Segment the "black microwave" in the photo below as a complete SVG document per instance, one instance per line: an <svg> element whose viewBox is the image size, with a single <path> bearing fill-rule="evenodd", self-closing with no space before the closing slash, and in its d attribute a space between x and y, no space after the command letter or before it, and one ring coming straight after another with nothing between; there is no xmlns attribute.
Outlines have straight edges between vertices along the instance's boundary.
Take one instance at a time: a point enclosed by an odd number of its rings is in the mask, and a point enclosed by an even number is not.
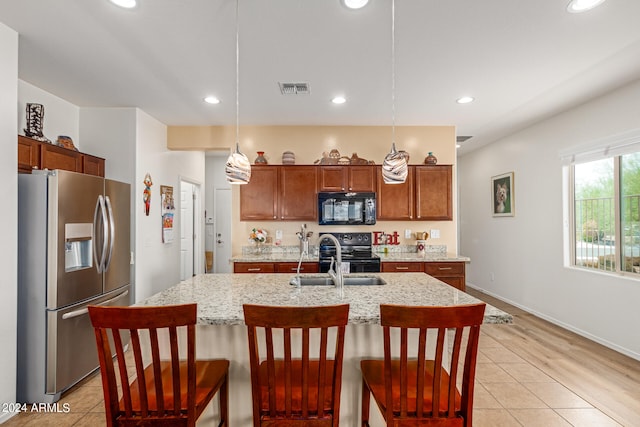
<svg viewBox="0 0 640 427"><path fill-rule="evenodd" d="M374 225L376 222L376 194L373 192L320 192L318 195L318 201L319 225Z"/></svg>

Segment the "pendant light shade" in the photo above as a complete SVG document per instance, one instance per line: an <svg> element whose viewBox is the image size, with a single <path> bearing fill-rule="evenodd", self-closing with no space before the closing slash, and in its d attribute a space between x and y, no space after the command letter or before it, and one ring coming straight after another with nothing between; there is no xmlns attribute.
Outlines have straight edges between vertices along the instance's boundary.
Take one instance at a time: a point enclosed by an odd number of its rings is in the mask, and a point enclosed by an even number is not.
<svg viewBox="0 0 640 427"><path fill-rule="evenodd" d="M398 152L395 145L395 0L392 0L392 31L391 42L392 56L391 60L392 70L392 81L391 85L392 99L392 142L391 151L385 157L382 167L382 171L383 179L385 184L401 184L405 182L408 174L408 170L406 154Z"/></svg>
<svg viewBox="0 0 640 427"><path fill-rule="evenodd" d="M235 151L230 154L226 163L225 171L227 182L231 184L245 184L249 183L251 176L251 166L248 157L240 152L239 145L239 0L236 0L236 136Z"/></svg>
<svg viewBox="0 0 640 427"><path fill-rule="evenodd" d="M231 153L227 160L225 170L227 181L231 184L245 184L249 183L251 175L251 166L249 160L246 155L245 155L239 151L239 145L236 141L235 151Z"/></svg>
<svg viewBox="0 0 640 427"><path fill-rule="evenodd" d="M385 157L382 167L382 173L385 184L401 184L405 182L408 174L408 167L405 154L397 151L395 146L395 142L392 142L391 150Z"/></svg>

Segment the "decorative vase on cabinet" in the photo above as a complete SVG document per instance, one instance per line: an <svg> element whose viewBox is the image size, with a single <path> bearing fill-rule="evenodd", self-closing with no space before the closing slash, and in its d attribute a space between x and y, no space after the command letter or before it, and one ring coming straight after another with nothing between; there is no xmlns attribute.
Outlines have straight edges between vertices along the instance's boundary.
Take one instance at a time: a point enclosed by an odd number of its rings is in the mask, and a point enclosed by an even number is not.
<svg viewBox="0 0 640 427"><path fill-rule="evenodd" d="M436 165L437 163L437 159L433 154L432 152L428 152L428 156L425 158L424 163L424 164L429 165Z"/></svg>
<svg viewBox="0 0 640 427"><path fill-rule="evenodd" d="M266 158L264 156L264 151L259 151L257 152L258 156L254 161L255 164L268 164L268 162Z"/></svg>

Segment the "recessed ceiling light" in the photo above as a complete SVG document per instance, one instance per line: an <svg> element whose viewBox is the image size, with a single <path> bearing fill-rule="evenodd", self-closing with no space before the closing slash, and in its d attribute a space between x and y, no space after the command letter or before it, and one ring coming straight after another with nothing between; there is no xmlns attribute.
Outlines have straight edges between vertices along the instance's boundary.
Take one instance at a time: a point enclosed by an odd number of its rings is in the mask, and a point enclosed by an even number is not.
<svg viewBox="0 0 640 427"><path fill-rule="evenodd" d="M469 96L464 96L457 99L456 102L460 104L465 104L470 103L474 101L474 98Z"/></svg>
<svg viewBox="0 0 640 427"><path fill-rule="evenodd" d="M594 8L604 2L606 0L571 0L567 6L567 11L571 13L578 13L586 11Z"/></svg>
<svg viewBox="0 0 640 427"><path fill-rule="evenodd" d="M110 0L112 3L120 7L129 9L134 8L137 4L137 0Z"/></svg>
<svg viewBox="0 0 640 427"><path fill-rule="evenodd" d="M332 103L337 104L343 104L346 102L346 98L345 98L341 96L337 96L332 99Z"/></svg>
<svg viewBox="0 0 640 427"><path fill-rule="evenodd" d="M204 98L204 100L205 102L211 104L218 104L221 102L217 97L213 96L208 96Z"/></svg>
<svg viewBox="0 0 640 427"><path fill-rule="evenodd" d="M368 0L343 0L343 4L348 8L353 9L359 9L365 6L368 2Z"/></svg>

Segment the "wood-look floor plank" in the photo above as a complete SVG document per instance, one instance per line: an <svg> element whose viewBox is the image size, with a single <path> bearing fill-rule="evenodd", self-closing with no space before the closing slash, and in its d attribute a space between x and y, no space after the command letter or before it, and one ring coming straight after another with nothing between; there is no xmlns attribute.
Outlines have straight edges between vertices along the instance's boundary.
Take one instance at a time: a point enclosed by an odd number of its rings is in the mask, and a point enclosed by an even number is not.
<svg viewBox="0 0 640 427"><path fill-rule="evenodd" d="M514 325L483 325L483 334L492 338L534 366L619 423L625 426L640 426L640 362L583 337L478 291L468 288L467 292L513 315Z"/></svg>

